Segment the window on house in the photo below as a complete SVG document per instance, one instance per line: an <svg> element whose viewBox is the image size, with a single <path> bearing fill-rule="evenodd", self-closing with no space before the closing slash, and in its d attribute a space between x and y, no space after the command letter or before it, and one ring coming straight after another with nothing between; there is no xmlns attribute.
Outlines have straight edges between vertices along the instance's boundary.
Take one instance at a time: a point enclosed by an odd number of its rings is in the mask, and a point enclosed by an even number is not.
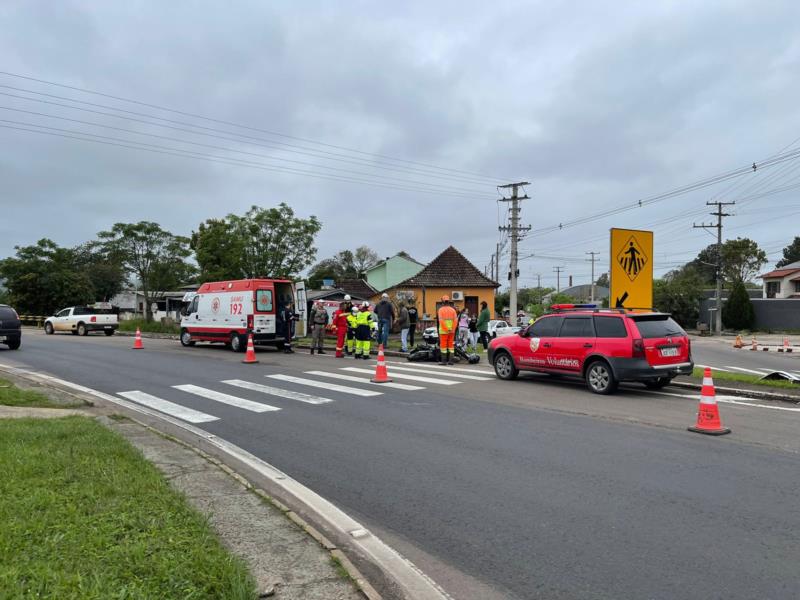
<svg viewBox="0 0 800 600"><path fill-rule="evenodd" d="M769 281L766 285L767 298L774 298L781 293L781 281Z"/></svg>
<svg viewBox="0 0 800 600"><path fill-rule="evenodd" d="M794 284L794 291L797 292L795 293L800 292L800 281L795 281Z"/></svg>

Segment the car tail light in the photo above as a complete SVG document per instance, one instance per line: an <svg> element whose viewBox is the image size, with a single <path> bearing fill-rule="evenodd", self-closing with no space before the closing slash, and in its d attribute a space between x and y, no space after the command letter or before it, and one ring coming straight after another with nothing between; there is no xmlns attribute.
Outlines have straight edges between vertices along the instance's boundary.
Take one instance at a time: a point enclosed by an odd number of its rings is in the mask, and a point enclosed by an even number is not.
<svg viewBox="0 0 800 600"><path fill-rule="evenodd" d="M643 339L637 338L632 340L632 356L635 358L645 358L645 349Z"/></svg>
<svg viewBox="0 0 800 600"><path fill-rule="evenodd" d="M691 357L691 340L687 335L686 339L687 345L687 352L690 359Z"/></svg>
<svg viewBox="0 0 800 600"><path fill-rule="evenodd" d="M90 321L90 322L95 323L97 322L97 317L95 316L91 316Z"/></svg>
<svg viewBox="0 0 800 600"><path fill-rule="evenodd" d="M254 326L254 317L252 314L248 314L250 315L247 315L247 329L252 330Z"/></svg>

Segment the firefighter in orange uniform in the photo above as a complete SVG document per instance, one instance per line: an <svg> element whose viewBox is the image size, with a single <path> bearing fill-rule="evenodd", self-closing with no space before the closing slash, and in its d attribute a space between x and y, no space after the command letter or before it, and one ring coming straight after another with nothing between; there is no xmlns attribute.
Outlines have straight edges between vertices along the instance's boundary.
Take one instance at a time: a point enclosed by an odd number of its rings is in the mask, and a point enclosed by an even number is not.
<svg viewBox="0 0 800 600"><path fill-rule="evenodd" d="M348 330L348 320L347 318L351 311L351 303L346 300L341 303L339 308L334 315L333 322L337 338L336 345L336 349L335 358L344 358L344 353L345 341Z"/></svg>
<svg viewBox="0 0 800 600"><path fill-rule="evenodd" d="M442 305L437 312L439 340L441 356L441 365L453 365L451 354L454 354L454 343L458 316L450 301L449 297L446 295L442 297Z"/></svg>

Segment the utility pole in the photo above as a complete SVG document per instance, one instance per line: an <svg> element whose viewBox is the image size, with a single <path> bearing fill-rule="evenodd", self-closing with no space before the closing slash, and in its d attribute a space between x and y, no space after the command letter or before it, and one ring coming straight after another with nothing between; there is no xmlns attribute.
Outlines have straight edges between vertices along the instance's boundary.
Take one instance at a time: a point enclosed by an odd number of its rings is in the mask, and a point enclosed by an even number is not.
<svg viewBox="0 0 800 600"><path fill-rule="evenodd" d="M587 255L591 255L591 259L586 259L587 261L591 261L591 302L594 302L595 298L595 263L597 259L596 257L599 253L594 251L586 252Z"/></svg>
<svg viewBox="0 0 800 600"><path fill-rule="evenodd" d="M716 278L716 302L715 329L717 335L721 335L722 331L722 314L721 316L722 304L721 296L722 292L722 262L721 258L722 238L722 217L731 216L731 213L723 213L723 206L735 205L735 202L710 201L705 203L709 206L716 206L718 210L709 214L717 217L717 224L693 224L693 228L701 228L705 229L716 228L717 232L716 265L715 264Z"/></svg>
<svg viewBox="0 0 800 600"><path fill-rule="evenodd" d="M512 325L516 325L517 321L517 301L518 267L518 243L522 238L522 233L530 230L531 226L519 226L520 200L529 199L528 195L518 196L518 188L526 185L530 185L529 182L518 182L516 183L508 184L498 187L503 189L511 188L512 193L510 198L501 197L500 201L511 202L510 221L510 225L498 227L500 231L508 231L511 242L510 273L509 272L510 286L510 314L512 321Z"/></svg>
<svg viewBox="0 0 800 600"><path fill-rule="evenodd" d="M560 272L566 267L558 266L557 267L553 267L553 269L556 273L557 277L557 291L556 289L557 294L560 293Z"/></svg>

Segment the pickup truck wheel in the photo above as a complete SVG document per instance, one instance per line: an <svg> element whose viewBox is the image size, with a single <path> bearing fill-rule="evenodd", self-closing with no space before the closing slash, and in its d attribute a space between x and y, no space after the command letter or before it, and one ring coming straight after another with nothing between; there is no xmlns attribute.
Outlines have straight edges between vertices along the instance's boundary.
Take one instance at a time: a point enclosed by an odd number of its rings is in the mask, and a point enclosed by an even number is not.
<svg viewBox="0 0 800 600"><path fill-rule="evenodd" d="M47 322L46 324L45 322L44 330L47 335L51 335L54 334L54 329L52 323Z"/></svg>
<svg viewBox="0 0 800 600"><path fill-rule="evenodd" d="M180 339L182 346L187 347L194 346L196 342L191 339L191 334L187 329L181 330Z"/></svg>
<svg viewBox="0 0 800 600"><path fill-rule="evenodd" d="M508 380L515 379L519 372L515 365L510 355L505 351L496 355L494 359L494 366L497 377L503 380Z"/></svg>
<svg viewBox="0 0 800 600"><path fill-rule="evenodd" d="M232 351L237 353L245 351L246 346L246 342L243 337L236 333L232 333L229 344Z"/></svg>
<svg viewBox="0 0 800 600"><path fill-rule="evenodd" d="M113 329L111 330L104 330L105 335L108 336L112 336L114 335L114 331Z"/></svg>
<svg viewBox="0 0 800 600"><path fill-rule="evenodd" d="M88 335L88 330L86 327L84 323L79 323L77 329L77 335L84 336Z"/></svg>
<svg viewBox="0 0 800 600"><path fill-rule="evenodd" d="M597 394L606 395L613 393L617 389L618 383L609 364L602 360L596 360L588 366L585 376L587 385L592 392Z"/></svg>

